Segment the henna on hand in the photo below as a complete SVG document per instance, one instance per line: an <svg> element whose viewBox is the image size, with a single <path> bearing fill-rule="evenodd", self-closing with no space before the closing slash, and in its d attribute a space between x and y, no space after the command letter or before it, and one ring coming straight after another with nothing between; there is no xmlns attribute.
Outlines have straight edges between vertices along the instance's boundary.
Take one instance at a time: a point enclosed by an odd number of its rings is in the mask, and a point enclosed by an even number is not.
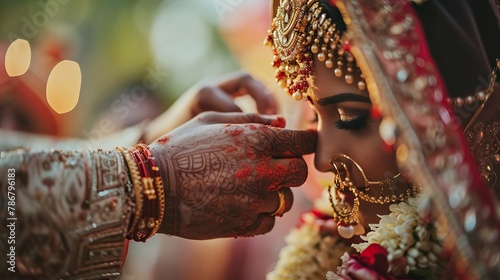
<svg viewBox="0 0 500 280"><path fill-rule="evenodd" d="M307 167L300 155L314 151L316 132L295 131L269 126L277 117L263 117L253 114L229 114L205 113L169 134L168 138L163 137L154 142L150 147L160 166L165 187L166 203L165 217L160 232L192 239L207 239L211 238L245 236L265 233L273 227L275 218L265 213L272 212L265 200L272 200L274 204L277 199L269 194L279 188L297 186L303 183L307 176ZM234 122L225 124L216 123L221 120ZM254 123L246 123L249 119Z"/></svg>

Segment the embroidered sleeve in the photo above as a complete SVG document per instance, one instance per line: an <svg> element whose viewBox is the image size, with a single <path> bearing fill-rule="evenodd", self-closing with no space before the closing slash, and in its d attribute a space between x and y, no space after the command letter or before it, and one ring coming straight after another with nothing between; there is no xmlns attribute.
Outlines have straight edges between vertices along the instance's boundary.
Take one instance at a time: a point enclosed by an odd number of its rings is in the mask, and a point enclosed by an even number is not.
<svg viewBox="0 0 500 280"><path fill-rule="evenodd" d="M130 200L129 195L131 186L123 158L119 151L50 151L16 150L7 153L3 151L0 156L0 218L2 222L0 249L2 253L0 265L0 274L2 279L34 278L32 279L101 279L118 278L125 244L125 233L130 216Z"/></svg>

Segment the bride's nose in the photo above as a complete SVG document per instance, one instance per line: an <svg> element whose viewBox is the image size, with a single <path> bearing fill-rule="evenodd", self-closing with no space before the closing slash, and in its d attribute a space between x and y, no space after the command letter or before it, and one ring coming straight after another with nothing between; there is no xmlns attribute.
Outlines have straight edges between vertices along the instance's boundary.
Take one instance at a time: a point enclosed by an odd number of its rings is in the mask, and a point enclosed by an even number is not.
<svg viewBox="0 0 500 280"><path fill-rule="evenodd" d="M334 169L331 163L332 156L338 153L337 149L334 142L319 131L318 136L317 145L316 147L314 163L317 170L321 172L334 172Z"/></svg>
<svg viewBox="0 0 500 280"><path fill-rule="evenodd" d="M333 172L333 167L331 163L331 156L323 153L320 153L316 152L315 157L314 163L317 170L318 170L321 172Z"/></svg>

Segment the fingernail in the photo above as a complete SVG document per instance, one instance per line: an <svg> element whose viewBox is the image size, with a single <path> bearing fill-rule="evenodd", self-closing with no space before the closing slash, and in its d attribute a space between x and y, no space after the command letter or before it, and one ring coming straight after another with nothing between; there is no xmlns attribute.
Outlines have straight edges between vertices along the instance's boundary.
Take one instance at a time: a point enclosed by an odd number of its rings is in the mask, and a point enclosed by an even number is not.
<svg viewBox="0 0 500 280"><path fill-rule="evenodd" d="M271 124L272 126L284 128L286 125L286 121L283 117L279 116L280 117L276 117L278 118L274 120Z"/></svg>

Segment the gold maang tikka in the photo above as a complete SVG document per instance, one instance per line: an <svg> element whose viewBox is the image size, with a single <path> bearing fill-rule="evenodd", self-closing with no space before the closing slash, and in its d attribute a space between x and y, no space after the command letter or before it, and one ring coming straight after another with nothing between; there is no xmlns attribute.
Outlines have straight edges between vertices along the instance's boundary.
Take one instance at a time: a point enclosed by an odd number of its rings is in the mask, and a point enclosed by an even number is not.
<svg viewBox="0 0 500 280"><path fill-rule="evenodd" d="M366 87L365 81L350 51L350 46L348 42L341 39L341 32L328 16L321 5L317 0L281 0L264 44L271 46L274 54L272 66L276 68L275 76L278 85L286 90L296 100L300 100L305 97L309 88L308 78L312 75L312 67L313 55L317 55L318 60L325 63L326 67L333 69L333 74L338 77L344 76L345 83L352 84L357 80L359 89L363 91Z"/></svg>
<svg viewBox="0 0 500 280"><path fill-rule="evenodd" d="M404 181L401 177L401 172L389 178L379 181L369 181L364 171L358 163L348 156L343 153L332 158L331 163L334 169L335 174L334 181L334 195L332 195L331 186L328 186L330 204L333 210L333 219L337 222L339 235L347 239L351 238L354 234L354 226L358 224L359 199L372 203L379 204L398 203L403 201L414 195L418 192L418 188L414 186L410 186L405 180L407 187L405 191L396 195L397 183L398 178ZM352 163L352 166L357 168L360 172L364 180L364 186L358 187L353 184L349 170L345 161ZM378 197L370 194L371 187L378 187Z"/></svg>

